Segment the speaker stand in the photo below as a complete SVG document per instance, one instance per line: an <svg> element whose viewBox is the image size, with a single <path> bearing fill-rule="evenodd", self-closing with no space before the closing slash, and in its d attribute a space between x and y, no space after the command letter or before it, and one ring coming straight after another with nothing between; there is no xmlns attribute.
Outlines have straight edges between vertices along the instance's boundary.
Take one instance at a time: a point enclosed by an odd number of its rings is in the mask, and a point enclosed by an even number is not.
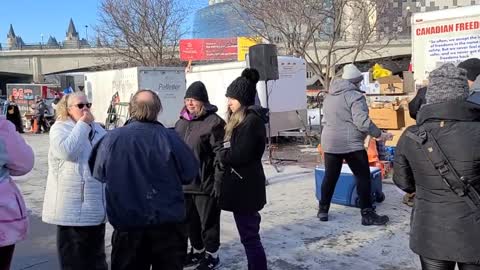
<svg viewBox="0 0 480 270"><path fill-rule="evenodd" d="M268 141L267 140L268 155L269 163L274 167L278 174L281 171L278 166L279 165L283 162L298 162L298 160L294 159L286 159L276 158L273 156L273 152L274 148L272 145L271 127L270 122L270 114L269 99L270 97L268 87L268 81L270 80L265 80L266 105L266 106L269 111L268 112L267 133L267 137Z"/></svg>

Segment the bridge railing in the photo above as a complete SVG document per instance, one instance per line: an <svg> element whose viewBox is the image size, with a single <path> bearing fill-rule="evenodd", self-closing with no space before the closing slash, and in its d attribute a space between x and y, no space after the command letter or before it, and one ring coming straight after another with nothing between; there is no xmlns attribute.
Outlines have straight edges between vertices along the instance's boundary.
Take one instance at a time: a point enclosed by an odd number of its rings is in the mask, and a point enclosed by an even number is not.
<svg viewBox="0 0 480 270"><path fill-rule="evenodd" d="M62 49L77 49L96 48L100 48L100 46L93 45L89 44L64 44L64 43L56 45L52 45L36 43L31 43L23 44L19 46L11 47L9 47L7 43L0 43L0 51L11 51L32 50L46 50L57 49L55 50Z"/></svg>

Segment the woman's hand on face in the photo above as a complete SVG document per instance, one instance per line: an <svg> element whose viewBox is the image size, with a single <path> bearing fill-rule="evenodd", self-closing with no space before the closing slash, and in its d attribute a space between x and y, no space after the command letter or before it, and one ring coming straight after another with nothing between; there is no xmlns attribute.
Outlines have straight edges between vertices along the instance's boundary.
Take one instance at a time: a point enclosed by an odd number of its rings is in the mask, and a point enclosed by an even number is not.
<svg viewBox="0 0 480 270"><path fill-rule="evenodd" d="M90 111L85 111L84 110L83 115L79 120L80 121L82 121L88 124L91 124L94 120L94 118Z"/></svg>

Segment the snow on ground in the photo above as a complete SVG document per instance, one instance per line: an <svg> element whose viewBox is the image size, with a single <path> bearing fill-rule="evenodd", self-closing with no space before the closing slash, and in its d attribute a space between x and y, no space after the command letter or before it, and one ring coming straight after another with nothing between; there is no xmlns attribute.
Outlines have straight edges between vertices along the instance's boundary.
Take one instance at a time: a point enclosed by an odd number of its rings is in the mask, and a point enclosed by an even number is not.
<svg viewBox="0 0 480 270"><path fill-rule="evenodd" d="M268 203L262 212L261 237L268 257L269 269L276 270L302 270L306 269L345 270L350 269L381 270L406 270L421 269L417 257L408 247L408 239L410 208L401 203L402 193L392 185L384 184L386 200L376 208L379 213L389 215L391 220L388 226L380 227L375 226L369 227L361 226L359 209L332 204L329 222L320 222L316 217L317 205L313 169L311 165L289 163L293 165L280 166L280 174L271 165L265 165L265 172L270 184L267 188ZM25 139L33 146L36 156L35 169L29 174L17 179L30 209L32 225L30 238L17 246L12 269L54 270L58 269L55 246L55 226L45 224L40 221L47 170L48 135L25 135ZM239 239L232 214L228 212L222 212L221 243L220 255L222 262L222 270L240 270L247 269L244 251ZM106 236L107 252L110 252L110 237L112 229L109 225ZM314 148L299 147L301 152L316 153Z"/></svg>

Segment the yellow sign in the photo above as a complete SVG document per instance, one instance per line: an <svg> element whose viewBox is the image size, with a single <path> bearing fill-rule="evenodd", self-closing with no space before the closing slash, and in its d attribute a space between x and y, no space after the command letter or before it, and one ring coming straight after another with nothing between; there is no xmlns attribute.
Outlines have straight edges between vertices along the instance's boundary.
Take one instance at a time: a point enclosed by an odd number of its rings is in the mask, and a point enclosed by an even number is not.
<svg viewBox="0 0 480 270"><path fill-rule="evenodd" d="M244 61L245 59L246 54L248 54L249 48L254 45L258 44L262 42L262 38L260 37L239 37L237 38L238 50L238 61Z"/></svg>

